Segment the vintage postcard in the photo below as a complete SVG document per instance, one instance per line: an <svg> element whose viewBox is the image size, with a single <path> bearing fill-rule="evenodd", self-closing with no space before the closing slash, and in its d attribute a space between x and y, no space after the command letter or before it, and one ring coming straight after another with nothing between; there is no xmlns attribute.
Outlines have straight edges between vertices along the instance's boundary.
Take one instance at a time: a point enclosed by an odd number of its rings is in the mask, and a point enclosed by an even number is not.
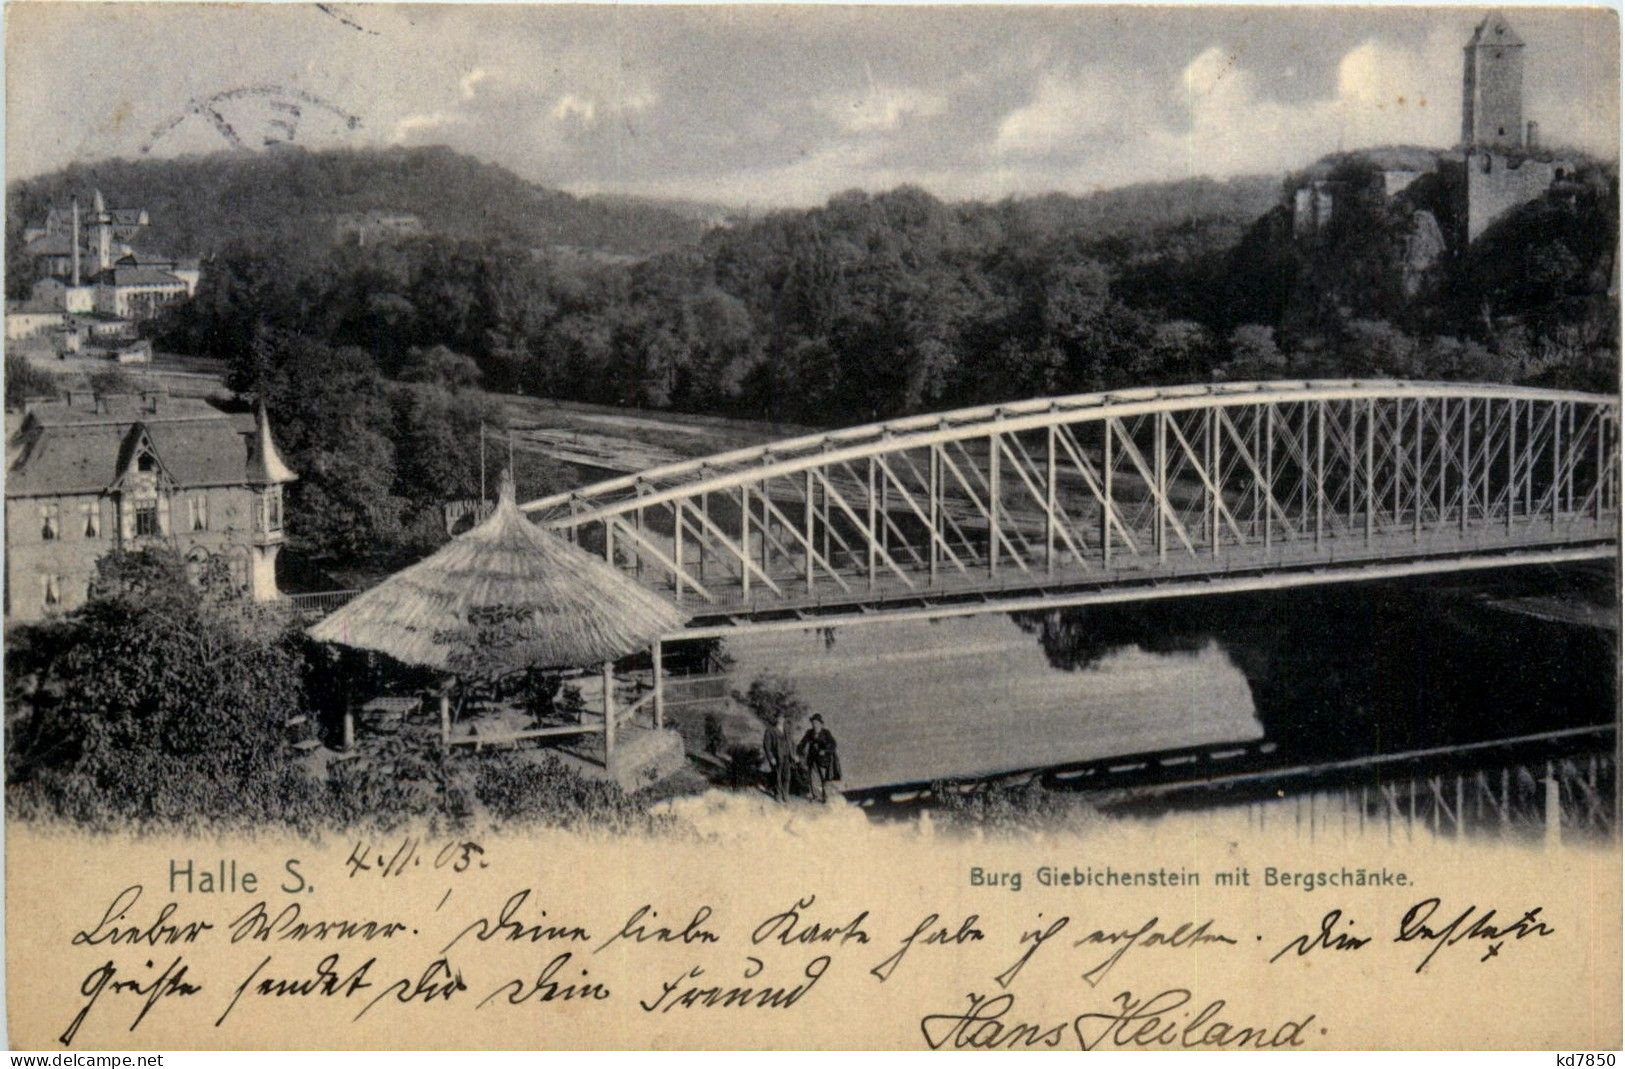
<svg viewBox="0 0 1625 1069"><path fill-rule="evenodd" d="M1619 15L1611 8L12 3L5 8L5 985L10 1046L38 1052L454 1048L1183 1050L1538 1049L1608 1066L1621 1044Z"/></svg>

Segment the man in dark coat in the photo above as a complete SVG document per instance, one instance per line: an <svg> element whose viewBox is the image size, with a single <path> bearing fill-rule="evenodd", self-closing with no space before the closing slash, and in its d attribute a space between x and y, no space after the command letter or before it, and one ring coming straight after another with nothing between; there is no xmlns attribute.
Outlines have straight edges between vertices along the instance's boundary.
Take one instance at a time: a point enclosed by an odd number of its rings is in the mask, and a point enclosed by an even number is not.
<svg viewBox="0 0 1625 1069"><path fill-rule="evenodd" d="M769 766L769 775L775 797L780 802L788 801L791 793L792 779L795 762L795 754L786 717L780 712L773 724L768 727L764 734L762 750Z"/></svg>
<svg viewBox="0 0 1625 1069"><path fill-rule="evenodd" d="M809 795L816 791L817 800L827 802L826 783L841 780L841 771L836 741L832 733L825 727L821 715L815 714L810 719L810 726L798 745L798 752L805 762L809 773Z"/></svg>

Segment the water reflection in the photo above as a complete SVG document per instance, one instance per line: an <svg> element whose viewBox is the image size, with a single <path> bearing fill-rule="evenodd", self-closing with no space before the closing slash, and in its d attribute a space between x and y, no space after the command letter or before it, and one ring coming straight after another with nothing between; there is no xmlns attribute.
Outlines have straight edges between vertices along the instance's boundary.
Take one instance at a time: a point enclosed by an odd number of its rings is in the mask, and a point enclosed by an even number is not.
<svg viewBox="0 0 1625 1069"><path fill-rule="evenodd" d="M1246 677L1264 734L1287 754L1309 759L1349 757L1486 740L1614 721L1616 631L1542 619L1518 611L1519 599L1539 598L1571 605L1610 604L1612 577L1595 571L1540 569L1485 576L1305 588L1271 593L1153 602L1022 617L1019 623L1034 633L1052 668L1084 671L1123 646L1170 655L1215 642Z"/></svg>
<svg viewBox="0 0 1625 1069"><path fill-rule="evenodd" d="M1319 760L1451 744L1612 721L1616 632L1539 620L1494 605L1532 594L1611 603L1612 575L1575 570L1525 570L1498 576L1320 587L1266 594L1193 598L1013 616L995 614L934 622L891 623L826 632L742 634L727 641L738 687L763 671L789 675L840 739L848 789L980 775L1197 746L1268 739L1285 760Z"/></svg>

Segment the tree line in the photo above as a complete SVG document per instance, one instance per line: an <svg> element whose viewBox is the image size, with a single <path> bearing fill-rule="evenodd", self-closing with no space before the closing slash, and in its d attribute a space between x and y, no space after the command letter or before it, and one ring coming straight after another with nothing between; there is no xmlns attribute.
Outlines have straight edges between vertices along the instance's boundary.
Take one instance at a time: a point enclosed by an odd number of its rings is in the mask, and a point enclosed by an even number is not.
<svg viewBox="0 0 1625 1069"><path fill-rule="evenodd" d="M1320 167L1342 190L1330 221L1309 241L1294 232L1288 186L1258 179L1167 183L1078 196L948 204L916 188L840 194L816 209L780 211L710 230L699 240L650 240L657 251L631 259L541 243L537 224L446 230L358 246L311 233L313 216L267 213L250 198L234 200L257 226L238 241L218 235L197 294L147 326L160 350L224 358L239 392L268 400L300 481L289 494L295 558L396 560L442 537L439 502L476 493L479 424L503 425L501 408L477 390L833 426L958 406L1140 385L1215 380L1366 376L1518 382L1613 390L1617 379L1617 173L1594 163L1503 219L1470 246L1452 240L1420 275L1408 265L1418 212L1429 212L1447 235L1459 231L1459 191L1444 168L1387 197L1372 158L1350 153ZM447 174L481 177L474 190L506 189L504 173L439 150L428 154L305 154L273 162L171 161L158 169L172 183L200 167L219 185L235 166L257 190L266 166L341 182L325 201L338 204L350 190L428 189L467 208L473 195L446 185ZM527 476L541 493L556 476L533 461Z"/></svg>
<svg viewBox="0 0 1625 1069"><path fill-rule="evenodd" d="M1402 286L1412 216L1430 194L1427 182L1399 197L1348 195L1316 243L1295 239L1285 207L1245 220L1246 198L1211 198L1207 213L1157 219L1120 204L1112 218L1071 226L1052 200L947 204L918 189L842 194L816 210L777 212L632 263L566 255L492 239L424 238L288 255L276 245L234 246L211 261L198 295L159 325L160 346L243 362L266 327L365 351L384 375L399 375L410 353L439 345L470 358L490 389L541 396L812 423L839 423L1039 395L1215 378L1361 374L1611 385L1617 342L1611 281L1617 177L1596 168L1508 216L1469 248L1446 250L1414 293Z"/></svg>

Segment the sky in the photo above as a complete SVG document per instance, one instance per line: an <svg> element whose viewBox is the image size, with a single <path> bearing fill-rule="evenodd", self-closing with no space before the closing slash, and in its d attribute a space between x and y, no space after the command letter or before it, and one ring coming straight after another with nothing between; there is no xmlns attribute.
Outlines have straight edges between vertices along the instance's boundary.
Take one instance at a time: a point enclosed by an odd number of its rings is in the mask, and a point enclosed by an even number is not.
<svg viewBox="0 0 1625 1069"><path fill-rule="evenodd" d="M188 5L13 3L6 7L6 161L9 180L103 157L260 150L267 140L320 147L443 144L569 192L634 194L763 207L817 204L846 189L879 190L910 182L948 199L1091 191L1135 182L1285 172L1337 149L1406 142L1447 148L1459 139L1463 46L1484 8L1145 7L694 7L310 4ZM1613 157L1620 151L1619 23L1606 9L1507 8L1512 25L1525 41L1525 116L1539 121L1543 138Z"/></svg>

